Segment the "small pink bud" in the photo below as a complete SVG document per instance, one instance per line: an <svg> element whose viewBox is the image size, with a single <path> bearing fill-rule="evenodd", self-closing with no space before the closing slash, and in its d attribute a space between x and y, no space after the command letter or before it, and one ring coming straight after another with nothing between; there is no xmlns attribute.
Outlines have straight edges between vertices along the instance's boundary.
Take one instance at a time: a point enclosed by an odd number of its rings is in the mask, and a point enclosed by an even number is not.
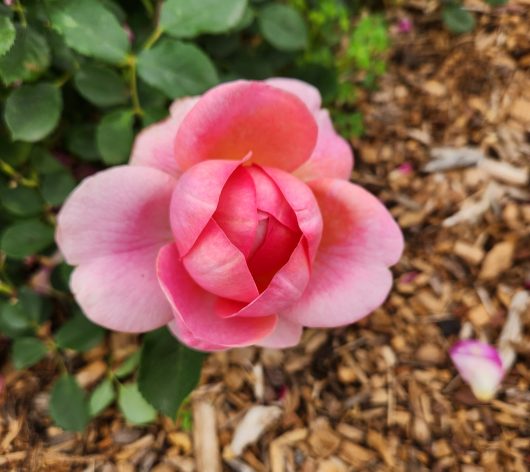
<svg viewBox="0 0 530 472"><path fill-rule="evenodd" d="M401 19L400 19L397 25L397 29L399 33L404 34L410 33L413 29L413 25L412 21L408 18L403 18Z"/></svg>
<svg viewBox="0 0 530 472"><path fill-rule="evenodd" d="M11 6L13 2L13 0L4 0L4 4L7 6Z"/></svg>
<svg viewBox="0 0 530 472"><path fill-rule="evenodd" d="M412 164L410 162L406 162L402 164L396 169L399 171L399 172L405 175L408 175L412 173L414 169Z"/></svg>
<svg viewBox="0 0 530 472"><path fill-rule="evenodd" d="M415 271L410 271L412 272L407 272L402 275L399 280L399 282L403 284L407 284L411 283L416 279L419 274L419 273Z"/></svg>
<svg viewBox="0 0 530 472"><path fill-rule="evenodd" d="M450 356L463 380L469 384L476 398L482 401L489 401L494 397L495 393L505 374L501 358L496 348L486 343L475 340L461 340L454 345L450 350Z"/></svg>

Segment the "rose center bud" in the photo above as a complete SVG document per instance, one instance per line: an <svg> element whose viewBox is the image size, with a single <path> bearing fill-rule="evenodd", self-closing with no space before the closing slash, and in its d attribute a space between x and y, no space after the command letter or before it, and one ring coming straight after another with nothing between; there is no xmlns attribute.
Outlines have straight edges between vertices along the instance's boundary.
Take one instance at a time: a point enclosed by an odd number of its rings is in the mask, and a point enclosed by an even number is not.
<svg viewBox="0 0 530 472"><path fill-rule="evenodd" d="M254 299L267 288L278 271L288 262L302 235L294 212L276 184L259 166L239 166L230 176L222 188L216 210L190 252L184 256L183 261L189 273L196 282L207 290L221 297L246 304Z"/></svg>
<svg viewBox="0 0 530 472"><path fill-rule="evenodd" d="M218 207L213 217L231 242L244 254L248 267L259 292L263 292L269 285L275 274L285 265L301 238L301 233L294 213L275 183L263 170L255 166L239 167L227 182L221 194Z"/></svg>

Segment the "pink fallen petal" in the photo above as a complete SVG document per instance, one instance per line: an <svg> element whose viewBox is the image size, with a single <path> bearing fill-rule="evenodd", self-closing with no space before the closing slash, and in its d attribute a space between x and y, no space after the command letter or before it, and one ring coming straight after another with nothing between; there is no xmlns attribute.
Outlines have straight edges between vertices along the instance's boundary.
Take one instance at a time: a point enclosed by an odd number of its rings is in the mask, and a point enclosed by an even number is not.
<svg viewBox="0 0 530 472"><path fill-rule="evenodd" d="M134 143L130 160L130 164L134 165L154 167L170 174L176 177L180 175L182 171L178 166L175 158L174 149L174 143L176 134L184 118L197 102L198 98L192 97L176 100L171 106L171 113L169 117L162 121L151 125L147 127L139 133Z"/></svg>
<svg viewBox="0 0 530 472"><path fill-rule="evenodd" d="M58 216L56 241L68 264L77 265L71 280L72 289L77 300L86 315L98 324L121 331L147 331L163 325L171 319L171 310L158 284L155 267L158 250L172 238L168 216L170 199L175 183L172 177L156 169L122 166L103 171L85 180L69 197Z"/></svg>
<svg viewBox="0 0 530 472"><path fill-rule="evenodd" d="M463 340L456 343L450 350L450 356L462 378L469 384L475 396L481 401L488 401L493 398L505 374L501 358L497 350L492 346L486 343L475 340Z"/></svg>
<svg viewBox="0 0 530 472"><path fill-rule="evenodd" d="M189 275L182 264L177 248L174 244L168 244L160 250L157 262L157 270L159 281L167 297L180 321L192 335L194 339L206 344L217 346L234 347L252 345L269 335L274 329L278 319L274 314L257 318L247 318L241 317L223 318L216 313L216 304L219 298L202 289Z"/></svg>
<svg viewBox="0 0 530 472"><path fill-rule="evenodd" d="M175 152L178 165L184 170L202 161L210 159L228 159L241 160L251 152L251 162L280 168L289 171L296 169L309 158L316 144L317 126L311 113L299 98L262 82L238 81L220 85L207 92L185 118L177 133L175 144Z"/></svg>
<svg viewBox="0 0 530 472"><path fill-rule="evenodd" d="M345 325L361 319L383 303L391 287L392 277L388 267L398 261L403 249L403 237L399 228L387 210L379 200L360 187L339 179L320 179L310 183L319 205L323 219L323 229L322 240L312 268L312 275L308 286L301 299L280 315L291 321L312 327L331 327Z"/></svg>

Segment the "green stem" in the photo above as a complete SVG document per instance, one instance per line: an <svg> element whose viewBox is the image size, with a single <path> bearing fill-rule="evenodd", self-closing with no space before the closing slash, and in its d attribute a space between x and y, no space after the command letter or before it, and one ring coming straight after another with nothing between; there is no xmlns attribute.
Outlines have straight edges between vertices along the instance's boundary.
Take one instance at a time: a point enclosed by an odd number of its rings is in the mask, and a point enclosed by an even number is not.
<svg viewBox="0 0 530 472"><path fill-rule="evenodd" d="M15 296L16 293L14 288L7 284L8 283L0 282L0 294L3 294L9 296L10 298Z"/></svg>
<svg viewBox="0 0 530 472"><path fill-rule="evenodd" d="M142 0L142 3L149 17L151 17L154 15L155 11L153 6L150 0Z"/></svg>
<svg viewBox="0 0 530 472"><path fill-rule="evenodd" d="M143 47L144 50L147 50L151 48L156 42L160 37L162 35L163 31L160 27L158 25L146 41Z"/></svg>
<svg viewBox="0 0 530 472"><path fill-rule="evenodd" d="M131 96L133 107L133 112L138 116L143 116L143 111L140 103L138 91L137 74L137 60L135 56L132 55L128 57L128 61L130 77L130 88Z"/></svg>
<svg viewBox="0 0 530 472"><path fill-rule="evenodd" d="M27 21L24 8L21 3L20 0L15 0L14 3L13 8L17 13L19 16L21 25L24 27L27 27Z"/></svg>
<svg viewBox="0 0 530 472"><path fill-rule="evenodd" d="M24 177L19 173L10 165L4 161L0 159L0 172L1 172L15 180L19 184L24 185L22 186L33 188L38 187L38 182L35 178L29 179Z"/></svg>

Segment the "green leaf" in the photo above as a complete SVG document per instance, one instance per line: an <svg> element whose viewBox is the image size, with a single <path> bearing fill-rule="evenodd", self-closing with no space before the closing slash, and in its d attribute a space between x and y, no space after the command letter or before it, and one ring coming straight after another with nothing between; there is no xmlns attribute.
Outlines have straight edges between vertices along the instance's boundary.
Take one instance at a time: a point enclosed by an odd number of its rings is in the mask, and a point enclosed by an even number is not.
<svg viewBox="0 0 530 472"><path fill-rule="evenodd" d="M63 349L71 349L82 352L87 351L100 343L104 339L105 333L105 329L94 324L90 321L78 310L71 319L61 326L54 336L58 346Z"/></svg>
<svg viewBox="0 0 530 472"><path fill-rule="evenodd" d="M0 76L5 84L8 85L20 80L27 81L36 79L49 67L51 58L50 53L50 49L44 37L39 33L30 27L25 27L17 26L15 42L9 50L4 55L0 57Z"/></svg>
<svg viewBox="0 0 530 472"><path fill-rule="evenodd" d="M14 223L5 230L0 241L0 249L5 252L7 256L16 259L22 259L26 257L37 253L49 247L54 241L54 229L40 220L35 218Z"/></svg>
<svg viewBox="0 0 530 472"><path fill-rule="evenodd" d="M58 161L56 157L47 150L43 148L39 147L34 147L31 152L30 157L30 161L33 168L35 170L40 174L49 174L62 171L66 168Z"/></svg>
<svg viewBox="0 0 530 472"><path fill-rule="evenodd" d="M32 324L23 313L20 303L13 304L0 300L0 332L11 337L18 337L16 336L31 334L33 330L32 328Z"/></svg>
<svg viewBox="0 0 530 472"><path fill-rule="evenodd" d="M46 345L40 340L34 337L22 337L14 340L11 353L13 362L16 369L22 369L30 367L37 363L45 357L48 351Z"/></svg>
<svg viewBox="0 0 530 472"><path fill-rule="evenodd" d="M83 124L72 127L67 137L67 147L68 151L86 161L99 161L101 157L98 150L96 140L96 127L91 124Z"/></svg>
<svg viewBox="0 0 530 472"><path fill-rule="evenodd" d="M95 417L104 410L114 401L116 396L112 380L110 378L106 378L96 387L90 396L89 401L89 413L91 417Z"/></svg>
<svg viewBox="0 0 530 472"><path fill-rule="evenodd" d="M80 94L90 102L97 106L103 107L117 105L127 102L128 98L128 86L121 76L112 69L108 67L94 64L86 64L77 72L74 79L75 85Z"/></svg>
<svg viewBox="0 0 530 472"><path fill-rule="evenodd" d="M12 142L0 137L0 158L12 166L17 167L26 162L30 156L30 154L33 146L29 143L21 142Z"/></svg>
<svg viewBox="0 0 530 472"><path fill-rule="evenodd" d="M121 379L126 377L131 374L138 365L140 361L141 355L141 349L135 352L124 361L119 367L115 369L114 374L117 378Z"/></svg>
<svg viewBox="0 0 530 472"><path fill-rule="evenodd" d="M56 382L52 388L49 407L51 416L57 425L63 429L69 431L82 431L88 423L89 419L89 414L88 403L85 397L85 393L78 384L74 377L64 373Z"/></svg>
<svg viewBox="0 0 530 472"><path fill-rule="evenodd" d="M134 137L133 131L134 115L131 110L117 110L109 113L103 117L96 130L96 138L98 149L104 162L109 165L115 165L127 162L129 157Z"/></svg>
<svg viewBox="0 0 530 472"><path fill-rule="evenodd" d="M48 5L48 12L52 25L64 38L66 42L71 48L84 55L94 57L113 64L122 63L129 50L129 43L126 32L113 13L106 8L102 3L96 0L49 0Z"/></svg>
<svg viewBox="0 0 530 472"><path fill-rule="evenodd" d="M307 47L308 41L308 34L307 27L303 18L298 11L289 5L277 4L270 4L265 7L259 12L258 21L260 30L264 37L271 45L280 50L287 51L294 51L301 50Z"/></svg>
<svg viewBox="0 0 530 472"><path fill-rule="evenodd" d="M25 217L38 215L42 210L44 203L38 192L34 189L20 186L12 188L5 183L0 183L0 203L7 211L14 215Z"/></svg>
<svg viewBox="0 0 530 472"><path fill-rule="evenodd" d="M448 30L454 33L459 34L471 32L475 26L475 17L467 10L458 5L451 4L446 6L442 10L442 18L444 23Z"/></svg>
<svg viewBox="0 0 530 472"><path fill-rule="evenodd" d="M218 83L218 76L215 67L207 55L196 46L167 38L161 40L151 49L142 51L138 58L138 72L141 78L150 85L165 93L170 98L178 98L183 96L200 94Z"/></svg>
<svg viewBox="0 0 530 472"><path fill-rule="evenodd" d="M157 413L155 409L146 401L138 389L138 385L135 383L128 383L130 384L120 385L119 392L118 402L120 409L128 422L134 424L143 424L151 422L156 419Z"/></svg>
<svg viewBox="0 0 530 472"><path fill-rule="evenodd" d="M15 27L11 21L7 16L0 16L0 56L4 55L11 48L15 41L16 33Z"/></svg>
<svg viewBox="0 0 530 472"><path fill-rule="evenodd" d="M140 364L138 379L139 388L147 400L166 415L174 419L182 403L198 383L204 358L204 354L190 349L179 343L175 337L171 335L167 329L163 328L145 335Z"/></svg>
<svg viewBox="0 0 530 472"><path fill-rule="evenodd" d="M34 325L38 325L44 321L49 317L49 306L46 302L49 300L40 295L36 292L28 287L24 286L18 290L18 298L21 312L27 320Z"/></svg>
<svg viewBox="0 0 530 472"><path fill-rule="evenodd" d="M60 91L57 87L51 84L44 83L40 83L35 85L24 85L12 91L6 101L5 110L5 117L6 123L12 134L13 139L31 142L39 141L49 134L57 125L62 111L62 99Z"/></svg>
<svg viewBox="0 0 530 472"><path fill-rule="evenodd" d="M52 286L57 290L67 292L69 291L69 283L71 274L74 268L66 263L61 263L54 268L51 274L50 279Z"/></svg>
<svg viewBox="0 0 530 472"><path fill-rule="evenodd" d="M49 205L53 206L57 206L63 203L66 198L75 187L76 183L70 172L65 169L55 173L49 173L42 176L41 183L41 191L44 198Z"/></svg>
<svg viewBox="0 0 530 472"><path fill-rule="evenodd" d="M160 26L164 31L173 36L180 38L191 38L203 33L220 33L225 32L236 26L241 21L247 5L247 0L196 0L192 1L186 0L166 0L163 4L160 17Z"/></svg>

